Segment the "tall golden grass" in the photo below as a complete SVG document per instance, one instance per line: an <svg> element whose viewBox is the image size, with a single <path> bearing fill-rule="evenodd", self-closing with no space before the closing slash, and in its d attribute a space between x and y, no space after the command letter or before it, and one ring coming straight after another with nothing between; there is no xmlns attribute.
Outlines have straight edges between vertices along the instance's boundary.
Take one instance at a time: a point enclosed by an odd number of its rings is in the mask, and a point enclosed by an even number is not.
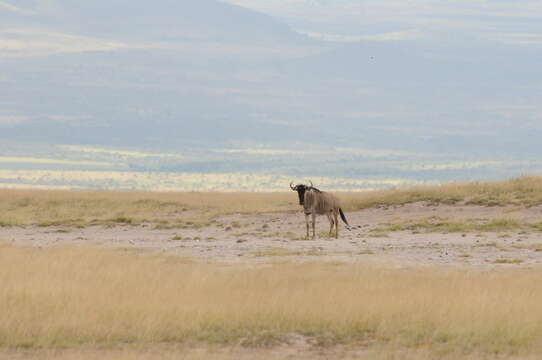
<svg viewBox="0 0 542 360"><path fill-rule="evenodd" d="M303 335L316 346L347 344L370 348L417 350L444 356L501 355L533 356L542 352L542 297L541 270L519 269L493 272L427 268L403 269L334 263L292 264L287 263L255 268L195 263L175 257L143 255L127 251L84 248L25 248L4 245L0 250L0 349L20 349L98 347L116 344L143 346L192 342L211 344L242 344L248 346L263 346L289 342L293 334Z"/></svg>
<svg viewBox="0 0 542 360"><path fill-rule="evenodd" d="M218 215L234 213L259 213L292 211L298 209L296 193L200 193L196 192L176 193L141 192L20 190L0 190L0 226L20 225L82 225L112 223L138 223L142 222L165 223L188 218L208 219ZM360 193L339 193L346 211L358 210L380 205L398 205L422 201L451 204L460 202L486 206L502 206L512 204L530 206L542 204L542 177L524 177L505 181L481 183L452 183L439 186L424 186Z"/></svg>

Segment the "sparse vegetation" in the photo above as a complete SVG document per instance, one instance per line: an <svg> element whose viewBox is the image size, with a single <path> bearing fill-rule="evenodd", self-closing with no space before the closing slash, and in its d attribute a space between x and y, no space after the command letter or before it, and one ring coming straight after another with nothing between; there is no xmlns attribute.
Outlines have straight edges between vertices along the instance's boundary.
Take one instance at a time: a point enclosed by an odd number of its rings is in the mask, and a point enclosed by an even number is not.
<svg viewBox="0 0 542 360"><path fill-rule="evenodd" d="M490 241L492 242L482 243L475 246L479 247L497 247L497 243L494 241Z"/></svg>
<svg viewBox="0 0 542 360"><path fill-rule="evenodd" d="M404 226L396 224L391 224L388 223L384 224L380 224L376 227L371 229L366 233L359 236L363 237L384 238L389 237L389 232L392 231L399 231L404 229Z"/></svg>
<svg viewBox="0 0 542 360"><path fill-rule="evenodd" d="M362 199L355 197L347 197L343 199L343 203L348 210L362 209L382 205L388 206L419 202L427 202L435 205L464 203L469 205L492 206L521 205L530 207L542 204L542 177L536 176L526 176L510 180L490 182L451 183L438 186L422 186L365 193Z"/></svg>
<svg viewBox="0 0 542 360"><path fill-rule="evenodd" d="M464 233L469 232L495 232L521 229L530 225L528 224L523 224L514 219L493 219L483 223L474 220L452 221L447 221L440 218L431 217L431 218L408 222L404 224L389 224L386 230L391 231L406 231L404 230L431 232L460 232Z"/></svg>
<svg viewBox="0 0 542 360"><path fill-rule="evenodd" d="M0 189L0 226L26 226L30 225L51 226L78 226L124 224L136 225L146 221L161 229L176 228L194 228L210 225L209 220L219 215L235 213L253 213L297 210L290 193L267 194L263 193L163 193L139 192L88 191L18 190ZM232 227L240 227L241 223L233 222Z"/></svg>
<svg viewBox="0 0 542 360"><path fill-rule="evenodd" d="M523 263L524 260L522 259L516 258L510 259L500 258L502 259L497 259L492 263L499 264L518 264Z"/></svg>
<svg viewBox="0 0 542 360"><path fill-rule="evenodd" d="M383 230L374 230L367 233L367 237L380 238L385 238L389 237L389 233L387 231Z"/></svg>
<svg viewBox="0 0 542 360"><path fill-rule="evenodd" d="M137 222L132 218L124 216L118 216L118 217L112 219L109 221L113 223L128 224L134 224Z"/></svg>
<svg viewBox="0 0 542 360"><path fill-rule="evenodd" d="M253 251L252 254L257 257L272 257L293 256L315 256L323 254L318 249L300 250L296 250L278 247L274 247L265 249Z"/></svg>
<svg viewBox="0 0 542 360"><path fill-rule="evenodd" d="M38 224L42 226L82 226L106 224L139 224L146 221L165 227L183 227L166 221L183 219L185 226L190 226L191 220L196 225L222 214L279 212L299 210L295 197L288 193L167 193L88 191L11 190L0 190L0 226L22 226ZM542 204L542 177L524 177L506 181L483 183L454 183L437 186L427 186L359 193L338 194L346 211L358 210L378 206L391 206L423 201L434 205L441 204L461 203L488 206L518 205L533 206ZM235 228L241 227L241 223L233 222L230 227ZM453 230L457 224L450 224L443 227ZM537 229L542 227L539 223L532 226Z"/></svg>
<svg viewBox="0 0 542 360"><path fill-rule="evenodd" d="M510 247L514 248L519 249L524 249L531 250L537 252L541 252L542 250L542 244L540 243L536 244L523 245L515 244Z"/></svg>
<svg viewBox="0 0 542 360"><path fill-rule="evenodd" d="M272 234L268 234L272 237L279 236L277 237L282 237L289 240L293 241L304 240L308 240L304 234L303 235L294 233L289 231L283 234L277 233L273 235ZM266 237L270 237L265 235L263 236Z"/></svg>

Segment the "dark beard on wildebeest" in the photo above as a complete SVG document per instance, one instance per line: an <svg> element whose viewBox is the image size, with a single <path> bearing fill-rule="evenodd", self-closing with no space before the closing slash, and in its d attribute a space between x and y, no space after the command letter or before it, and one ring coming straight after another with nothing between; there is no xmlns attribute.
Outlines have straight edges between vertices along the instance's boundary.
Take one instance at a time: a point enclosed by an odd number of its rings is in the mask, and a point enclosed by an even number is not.
<svg viewBox="0 0 542 360"><path fill-rule="evenodd" d="M305 186L298 186L297 190L299 199L299 205L304 205L304 200L306 188Z"/></svg>

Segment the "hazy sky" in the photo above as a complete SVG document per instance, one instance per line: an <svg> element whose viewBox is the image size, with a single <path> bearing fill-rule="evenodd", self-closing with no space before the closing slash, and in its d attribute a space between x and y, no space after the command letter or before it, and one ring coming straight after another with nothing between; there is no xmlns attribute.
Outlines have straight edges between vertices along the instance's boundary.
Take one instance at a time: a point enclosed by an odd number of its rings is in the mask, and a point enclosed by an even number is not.
<svg viewBox="0 0 542 360"><path fill-rule="evenodd" d="M410 40L423 38L437 41L468 38L480 40L497 41L521 44L542 45L542 2L537 0L414 0L408 1L392 0L228 0L228 2L267 13L282 19L298 31L337 41L355 41L360 39L383 40Z"/></svg>

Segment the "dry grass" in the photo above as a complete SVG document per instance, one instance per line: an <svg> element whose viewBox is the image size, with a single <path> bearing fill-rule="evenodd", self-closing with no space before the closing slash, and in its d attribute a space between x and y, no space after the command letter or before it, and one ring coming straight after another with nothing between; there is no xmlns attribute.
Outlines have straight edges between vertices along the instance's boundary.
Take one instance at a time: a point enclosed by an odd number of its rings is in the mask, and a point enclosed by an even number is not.
<svg viewBox="0 0 542 360"><path fill-rule="evenodd" d="M11 190L0 190L0 226L51 225L61 225L84 226L95 224L138 224L142 222L155 223L157 228L169 228L198 227L202 221L209 225L208 220L218 215L234 213L258 213L296 210L295 200L290 193L277 194L255 193L164 193L138 192L86 191Z"/></svg>
<svg viewBox="0 0 542 360"><path fill-rule="evenodd" d="M515 244L511 246L512 248L523 249L531 250L537 252L542 252L542 244L540 243L536 244L523 245Z"/></svg>
<svg viewBox="0 0 542 360"><path fill-rule="evenodd" d="M384 355L398 350L428 353L423 358L465 358L479 354L488 357L497 355L535 358L542 350L542 299L541 270L510 269L488 273L462 270L404 269L338 264L280 264L256 268L238 267L195 263L176 257L142 255L133 252L80 248L55 248L43 249L3 246L0 250L0 347L10 351L72 348L100 348L122 344L144 348L169 344L242 344L248 348L288 343L295 333L304 337L315 347L326 349L340 344L361 346L367 350L380 349Z"/></svg>
<svg viewBox="0 0 542 360"><path fill-rule="evenodd" d="M271 248L262 249L253 251L251 254L257 257L273 257L296 256L319 256L323 254L319 249L315 248L303 250L299 250L289 249L278 247L269 247Z"/></svg>
<svg viewBox="0 0 542 360"><path fill-rule="evenodd" d="M296 194L290 193L199 193L193 192L177 193L83 191L9 190L0 190L0 226L49 225L60 225L83 226L94 224L138 224L142 222L154 223L157 228L171 228L194 227L208 224L208 220L218 215L236 213L257 213L280 212L299 210ZM428 186L360 193L340 193L345 211L359 210L380 205L398 205L422 201L447 204L462 203L490 206L500 206L512 204L530 206L542 204L542 177L525 177L506 181L483 183L453 183L440 186Z"/></svg>
<svg viewBox="0 0 542 360"><path fill-rule="evenodd" d="M497 259L492 263L499 264L520 264L525 260L517 258L510 259L504 258L500 258L502 259Z"/></svg>
<svg viewBox="0 0 542 360"><path fill-rule="evenodd" d="M446 204L466 203L467 204L487 206L503 206L512 204L516 205L533 206L542 204L542 176L527 176L510 180L490 182L451 183L438 186L422 186L365 193L361 202L355 197L345 200L346 209L362 209L379 205L398 205L423 201Z"/></svg>
<svg viewBox="0 0 542 360"><path fill-rule="evenodd" d="M524 224L514 219L502 218L489 220L489 221L481 223L480 221L470 220L471 219L450 221L439 218L432 217L415 221L411 221L404 224L388 224L385 230L392 231L406 231L404 230L418 231L422 230L429 233L434 232L460 232L464 233L471 232L497 232L524 229L532 227L532 224Z"/></svg>

